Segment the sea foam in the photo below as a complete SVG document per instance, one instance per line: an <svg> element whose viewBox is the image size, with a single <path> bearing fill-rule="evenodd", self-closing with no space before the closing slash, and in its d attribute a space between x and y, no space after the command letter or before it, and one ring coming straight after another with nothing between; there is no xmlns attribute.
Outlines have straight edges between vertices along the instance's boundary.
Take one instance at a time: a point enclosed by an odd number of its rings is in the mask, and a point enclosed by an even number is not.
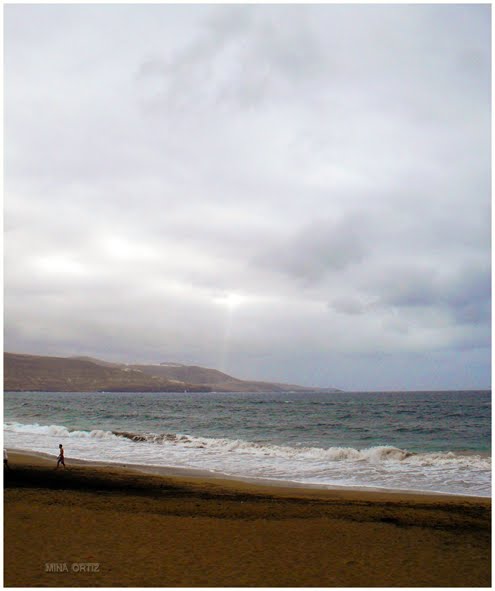
<svg viewBox="0 0 495 591"><path fill-rule="evenodd" d="M170 433L159 434L155 433L138 433L126 431L108 431L100 429L85 430L71 430L64 426L55 425L24 424L16 422L8 422L4 424L4 432L72 439L107 440L116 444L123 442L132 443L136 458L140 457L144 446L160 446L200 450L246 456L305 461L309 460L329 462L376 463L397 463L421 466L435 466L456 465L467 468L474 467L483 470L491 470L491 458L483 455L445 452L416 453L390 446L377 446L361 449L346 447L332 447L328 448L283 446L223 438L196 437L191 435Z"/></svg>

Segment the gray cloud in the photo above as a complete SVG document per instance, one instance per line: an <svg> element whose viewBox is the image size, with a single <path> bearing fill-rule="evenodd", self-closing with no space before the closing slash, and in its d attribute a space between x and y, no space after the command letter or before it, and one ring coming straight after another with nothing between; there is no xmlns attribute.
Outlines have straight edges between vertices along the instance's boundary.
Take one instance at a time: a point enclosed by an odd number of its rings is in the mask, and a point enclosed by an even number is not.
<svg viewBox="0 0 495 591"><path fill-rule="evenodd" d="M366 251L363 241L363 220L356 217L348 217L342 220L334 221L315 220L301 228L294 236L258 255L254 262L267 267L276 272L281 272L298 280L311 283L320 279L329 273L341 271L348 266L360 261L364 258Z"/></svg>
<svg viewBox="0 0 495 591"><path fill-rule="evenodd" d="M325 51L317 37L313 35L311 12L300 7L284 7L283 17L293 22L297 19L298 27L283 27L280 23L280 10L268 7L229 6L216 11L207 19L200 35L177 53L165 59L158 56L145 61L140 65L137 75L138 81L155 78L158 82L158 92L150 98L152 104L159 105L163 100L168 108L209 107L224 103L251 109L278 95L297 92L301 82L313 84L324 73L327 62Z"/></svg>
<svg viewBox="0 0 495 591"><path fill-rule="evenodd" d="M5 349L52 354L91 353L105 358L154 361L174 360L215 366L242 376L354 388L429 387L485 387L490 382L490 7L479 5L277 5L271 6L145 5L7 5L5 12Z"/></svg>

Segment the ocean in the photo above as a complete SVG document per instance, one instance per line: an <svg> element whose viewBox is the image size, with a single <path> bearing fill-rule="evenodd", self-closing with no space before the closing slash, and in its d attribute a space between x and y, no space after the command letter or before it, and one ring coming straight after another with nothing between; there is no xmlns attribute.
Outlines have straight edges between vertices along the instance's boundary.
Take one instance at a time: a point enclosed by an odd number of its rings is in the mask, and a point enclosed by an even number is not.
<svg viewBox="0 0 495 591"><path fill-rule="evenodd" d="M266 479L325 487L337 486L491 496L491 391L449 392L229 393L72 393L33 392L4 394L4 446L11 449L31 450L56 455L59 442L64 445L68 466L72 458L140 465L194 469L250 479Z"/></svg>

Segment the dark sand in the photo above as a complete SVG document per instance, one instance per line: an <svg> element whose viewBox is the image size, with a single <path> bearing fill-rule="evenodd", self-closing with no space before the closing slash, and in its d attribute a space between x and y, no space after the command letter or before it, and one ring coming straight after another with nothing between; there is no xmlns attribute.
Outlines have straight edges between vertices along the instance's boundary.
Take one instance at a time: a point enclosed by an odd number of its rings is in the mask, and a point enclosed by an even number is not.
<svg viewBox="0 0 495 591"><path fill-rule="evenodd" d="M6 586L80 586L235 587L239 586L266 587L399 587L489 587L491 583L491 499L452 496L275 487L208 478L141 474L130 469L76 464L65 470L54 471L55 460L10 452L11 471L5 473L4 512L4 582ZM47 565L54 564L63 572L46 572Z"/></svg>

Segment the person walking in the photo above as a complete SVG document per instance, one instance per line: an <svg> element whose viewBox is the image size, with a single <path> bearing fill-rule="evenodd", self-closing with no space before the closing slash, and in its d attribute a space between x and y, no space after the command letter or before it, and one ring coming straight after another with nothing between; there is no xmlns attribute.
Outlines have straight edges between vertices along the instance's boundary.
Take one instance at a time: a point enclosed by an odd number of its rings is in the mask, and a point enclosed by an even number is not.
<svg viewBox="0 0 495 591"><path fill-rule="evenodd" d="M64 467L64 469L66 468L64 456L64 450L62 444L59 444L59 455L58 457L56 469L58 469L58 468L61 463Z"/></svg>

